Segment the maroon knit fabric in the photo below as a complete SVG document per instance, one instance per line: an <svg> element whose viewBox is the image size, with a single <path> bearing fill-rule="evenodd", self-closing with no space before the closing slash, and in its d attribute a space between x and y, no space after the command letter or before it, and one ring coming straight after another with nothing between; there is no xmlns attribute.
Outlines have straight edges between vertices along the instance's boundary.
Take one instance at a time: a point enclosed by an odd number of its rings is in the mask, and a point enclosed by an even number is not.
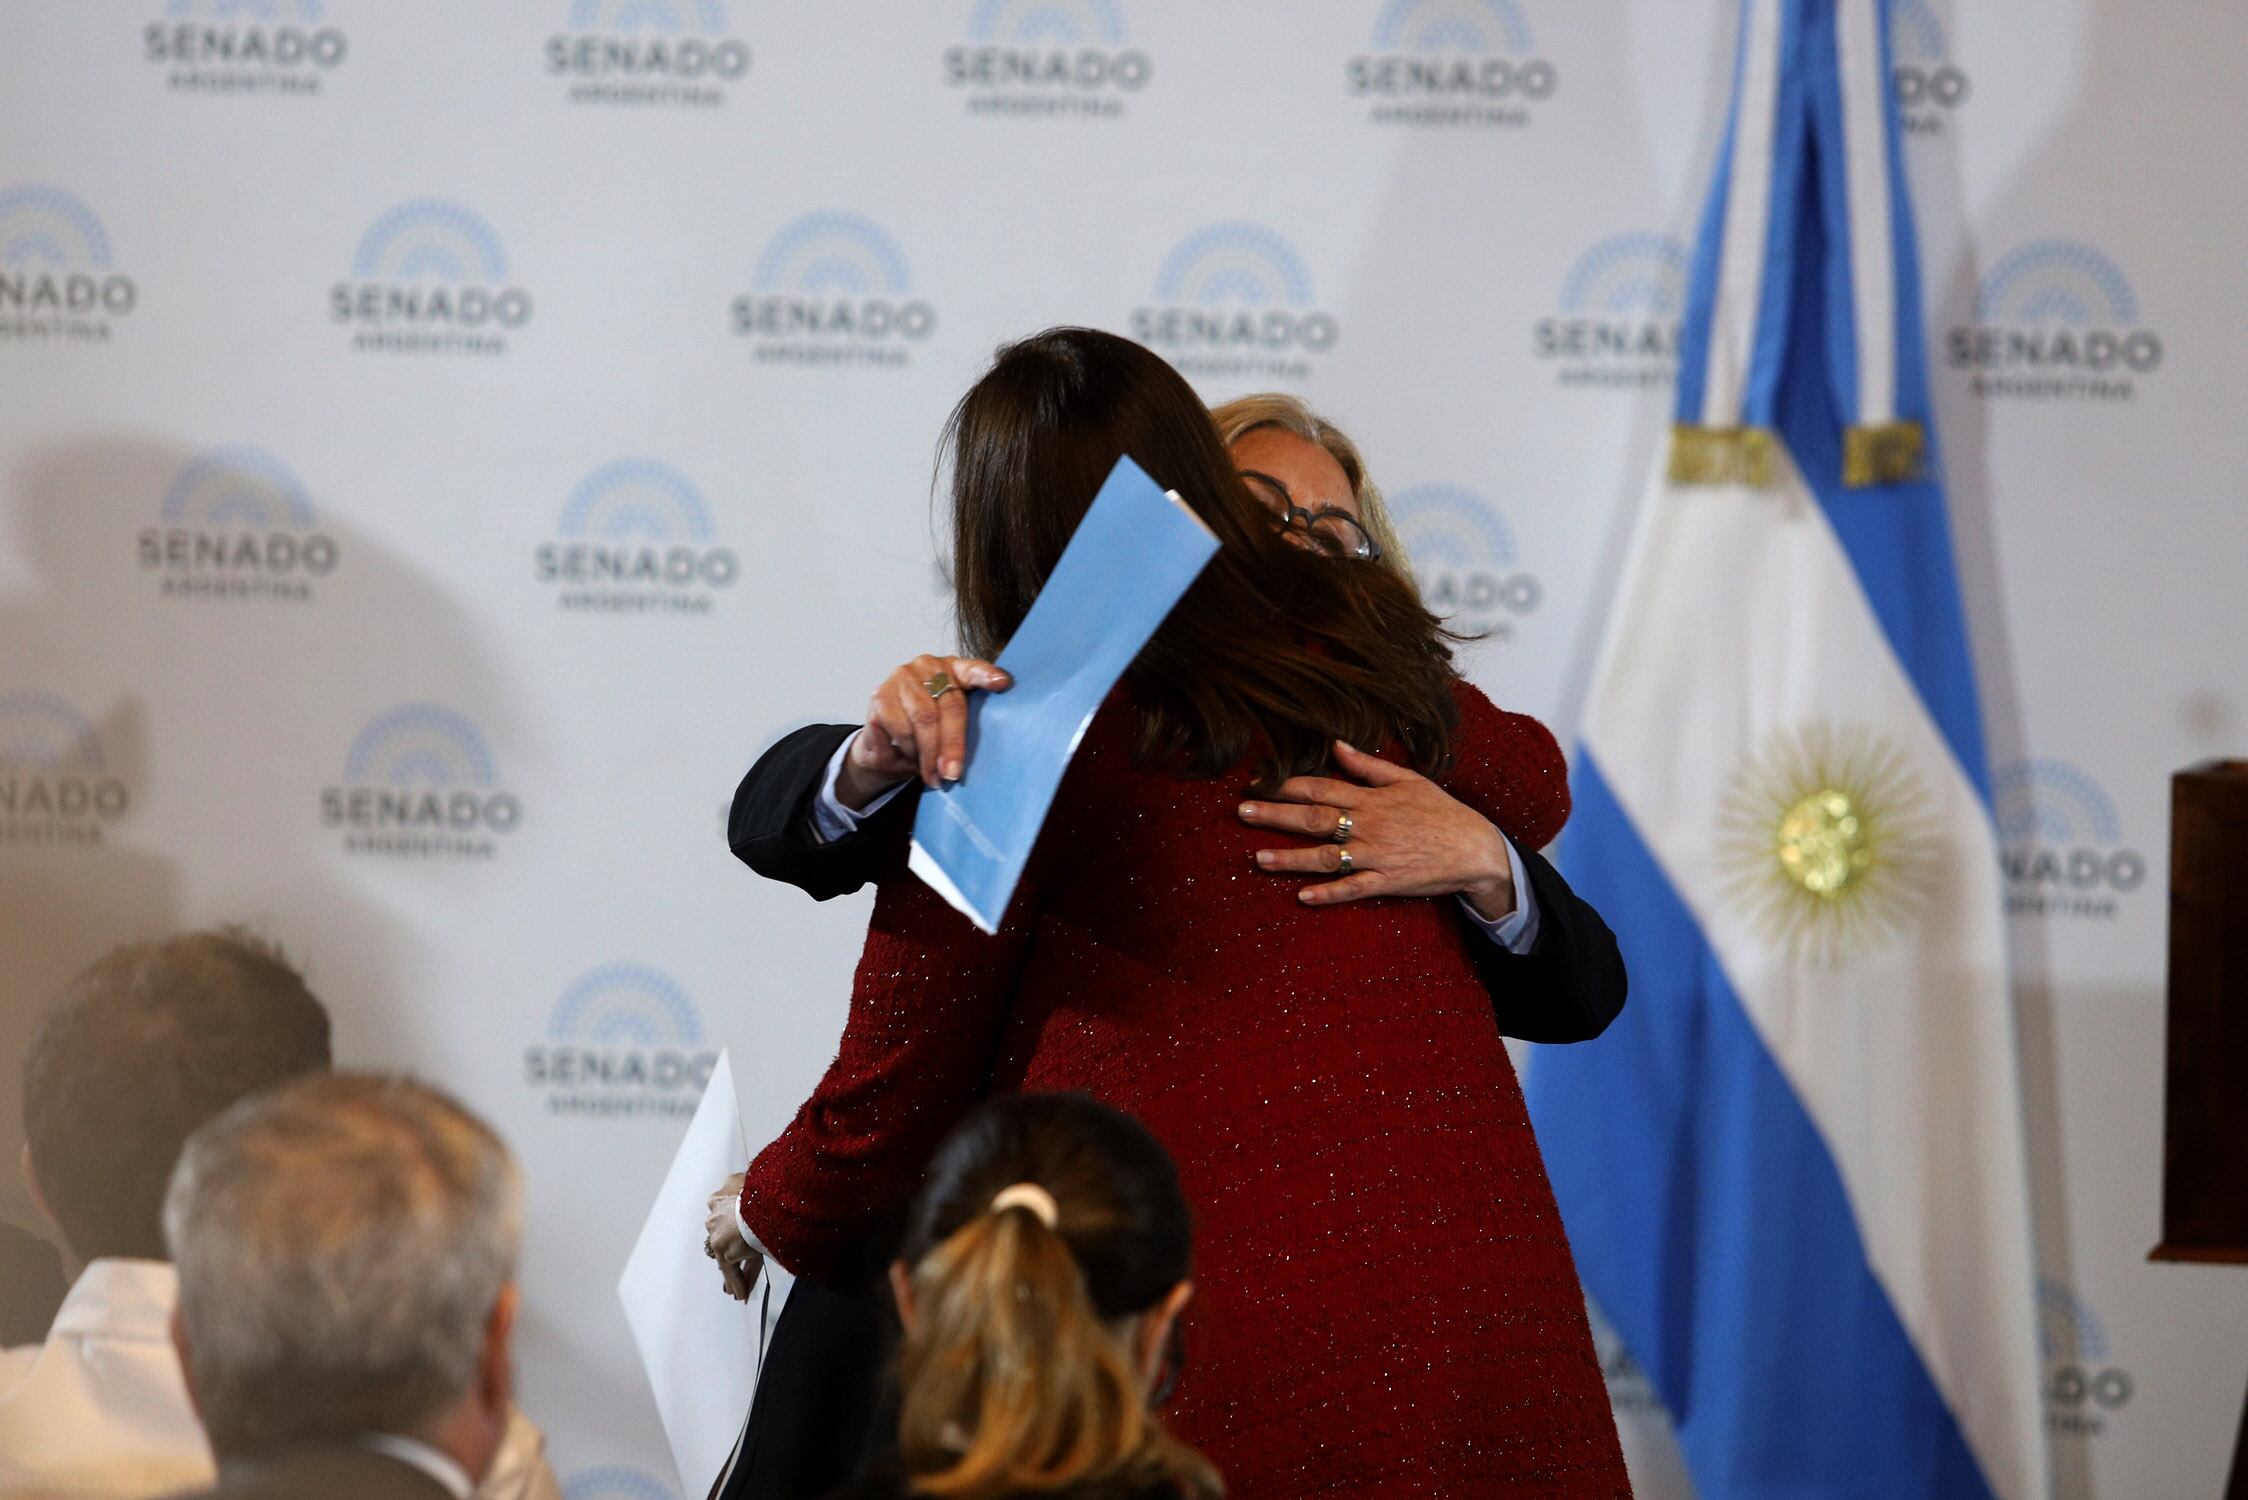
<svg viewBox="0 0 2248 1500"><path fill-rule="evenodd" d="M1172 1152L1197 1219L1195 1296L1185 1325L1186 1370L1166 1419L1220 1467L1236 1500L1308 1495L1623 1495L1628 1484L1570 1253L1495 1016L1450 897L1305 908L1294 897L1301 880L1256 871L1251 852L1286 840L1238 821L1251 770L1191 781L1134 765L1131 705L1116 696L1085 735L1001 932L985 937L901 868L881 883L838 1057L790 1127L752 1163L742 1201L745 1220L786 1267L817 1273L914 1182L937 1142L971 1104L995 1091L1082 1089L1141 1118ZM1460 684L1456 767L1441 778L1449 790L1529 848L1549 842L1568 815L1565 763L1550 733Z"/></svg>

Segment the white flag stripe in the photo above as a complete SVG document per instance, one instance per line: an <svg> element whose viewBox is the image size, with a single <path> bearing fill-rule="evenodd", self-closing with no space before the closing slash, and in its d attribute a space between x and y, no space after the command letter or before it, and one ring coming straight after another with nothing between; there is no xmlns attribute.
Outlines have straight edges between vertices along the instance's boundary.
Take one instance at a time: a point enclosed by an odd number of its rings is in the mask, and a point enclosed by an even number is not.
<svg viewBox="0 0 2248 1500"><path fill-rule="evenodd" d="M1719 285L1709 328L1701 420L1708 427L1740 426L1765 274L1782 32L1778 0L1745 0L1739 108L1736 114L1720 243Z"/></svg>
<svg viewBox="0 0 2248 1500"><path fill-rule="evenodd" d="M1849 418L1861 425L1882 425L1896 419L1895 277L1891 193L1884 111L1890 86L1882 67L1879 0L1837 0L1837 36L1845 159L1843 163L1850 225L1854 333L1858 387L1857 409Z"/></svg>
<svg viewBox="0 0 2248 1500"><path fill-rule="evenodd" d="M1985 810L1891 651L1838 540L1790 460L1782 459L1773 488L1656 486L1619 596L1629 601L1603 647L1584 736L1624 808L1699 922L1756 1027L1816 1125L1843 1178L1869 1262L1998 1495L2017 1500L2047 1493L2023 1142L1993 833ZM1925 827L1928 858L1914 867L1911 915L1885 938L1830 967L1793 958L1727 888L1742 872L1727 861L1719 805L1777 738L1819 723L1864 730L1899 753L1919 791L1909 799Z"/></svg>

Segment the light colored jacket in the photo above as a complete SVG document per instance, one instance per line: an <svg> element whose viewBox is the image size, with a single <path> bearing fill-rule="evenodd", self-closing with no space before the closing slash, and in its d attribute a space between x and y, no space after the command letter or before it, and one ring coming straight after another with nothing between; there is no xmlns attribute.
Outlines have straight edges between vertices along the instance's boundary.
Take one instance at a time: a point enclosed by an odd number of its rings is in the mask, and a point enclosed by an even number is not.
<svg viewBox="0 0 2248 1500"><path fill-rule="evenodd" d="M10 1500L143 1500L211 1486L216 1476L210 1451L188 1396L168 1329L178 1293L174 1267L161 1262L104 1258L91 1263L70 1290L45 1343L0 1352L0 1495ZM477 1492L477 1500L560 1500L560 1489L543 1455L543 1435L516 1410L499 1454Z"/></svg>

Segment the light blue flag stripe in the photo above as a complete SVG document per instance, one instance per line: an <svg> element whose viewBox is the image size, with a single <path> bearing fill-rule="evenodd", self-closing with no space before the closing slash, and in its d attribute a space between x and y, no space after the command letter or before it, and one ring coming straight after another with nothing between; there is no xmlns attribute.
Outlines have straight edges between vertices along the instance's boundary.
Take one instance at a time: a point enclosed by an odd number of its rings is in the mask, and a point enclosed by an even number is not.
<svg viewBox="0 0 2248 1500"><path fill-rule="evenodd" d="M1713 177L1698 224L1688 267L1688 295L1681 319L1674 410L1678 422L1698 422L1705 403L1714 298L1691 295L1691 289L1717 285L1722 249L1724 217L1723 208L1729 193L1736 136L1739 130L1739 99L1746 62L1747 26L1738 27L1725 127L1718 145Z"/></svg>
<svg viewBox="0 0 2248 1500"><path fill-rule="evenodd" d="M1807 108L1820 161L1816 173L1819 217L1826 232L1825 253L1818 264L1824 283L1824 306L1841 315L1824 317L1826 376L1831 385L1837 409L1846 423L1860 411L1858 337L1851 295L1856 259L1860 249L1851 233L1845 172L1836 169L1844 139L1842 84L1833 10L1823 5L1808 23L1803 40ZM1891 255L1891 246L1880 246L1879 254Z"/></svg>
<svg viewBox="0 0 2248 1500"><path fill-rule="evenodd" d="M1806 46L1806 8L1819 0L1784 0L1781 6L1780 64L1763 279L1745 396L1744 423L1756 427L1774 427L1785 363L1792 339L1790 288L1806 249L1801 232L1805 216L1802 191L1806 178L1808 142L1807 83L1800 61Z"/></svg>

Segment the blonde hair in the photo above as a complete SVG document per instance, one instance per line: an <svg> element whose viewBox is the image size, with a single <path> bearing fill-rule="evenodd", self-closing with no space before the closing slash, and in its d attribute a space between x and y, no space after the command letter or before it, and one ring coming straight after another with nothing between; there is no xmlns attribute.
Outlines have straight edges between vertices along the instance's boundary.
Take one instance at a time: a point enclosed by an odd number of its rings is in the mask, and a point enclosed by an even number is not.
<svg viewBox="0 0 2248 1500"><path fill-rule="evenodd" d="M1187 1215L1167 1158L1139 1124L1078 1096L1017 1096L988 1103L941 1149L907 1246L926 1244L910 1270L913 1315L900 1352L899 1450L914 1493L956 1500L988 1500L1096 1483L1171 1487L1190 1497L1222 1496L1222 1480L1206 1459L1170 1434L1148 1404L1132 1349L1133 1328L1184 1277ZM1045 1198L1032 1205L1022 1183L1042 1189Z"/></svg>
<svg viewBox="0 0 2248 1500"><path fill-rule="evenodd" d="M1350 485L1359 509L1359 519L1381 548L1381 562L1413 583L1409 558L1395 532L1379 487L1371 479L1357 446L1347 434L1296 397L1284 393L1268 392L1245 395L1211 408L1211 416L1227 448L1254 430L1275 428L1321 447L1337 461Z"/></svg>

